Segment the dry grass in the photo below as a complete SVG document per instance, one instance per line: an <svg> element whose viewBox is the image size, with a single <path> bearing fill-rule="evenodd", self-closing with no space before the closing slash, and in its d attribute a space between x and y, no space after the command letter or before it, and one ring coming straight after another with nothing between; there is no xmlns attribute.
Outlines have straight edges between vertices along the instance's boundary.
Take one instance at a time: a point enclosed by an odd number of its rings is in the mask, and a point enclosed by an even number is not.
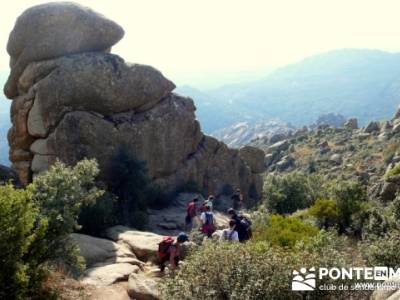
<svg viewBox="0 0 400 300"><path fill-rule="evenodd" d="M50 275L44 283L44 288L55 291L57 295L57 299L66 300L74 300L72 299L81 300L85 300L90 298L86 293L84 286L77 280L73 279L66 271L60 267L56 270L51 271Z"/></svg>
<svg viewBox="0 0 400 300"><path fill-rule="evenodd" d="M297 147L296 145L296 150L294 154L296 160L298 160L304 162L310 159L313 155L315 150L307 145L298 145Z"/></svg>

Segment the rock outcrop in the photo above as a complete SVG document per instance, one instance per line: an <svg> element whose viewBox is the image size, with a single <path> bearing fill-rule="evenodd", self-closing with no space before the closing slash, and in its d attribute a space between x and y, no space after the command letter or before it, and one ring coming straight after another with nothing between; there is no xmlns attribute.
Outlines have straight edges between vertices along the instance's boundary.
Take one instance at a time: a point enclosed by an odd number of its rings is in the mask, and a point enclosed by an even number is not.
<svg viewBox="0 0 400 300"><path fill-rule="evenodd" d="M133 273L129 276L128 287L128 293L132 299L153 300L157 300L161 298L158 291L157 282L154 278L150 278L140 273Z"/></svg>
<svg viewBox="0 0 400 300"><path fill-rule="evenodd" d="M135 254L125 245L118 244L110 240L103 239L81 234L74 233L70 235L80 248L80 253L85 260L87 268L96 264L103 263L127 263L135 265L141 266L143 263L137 259Z"/></svg>
<svg viewBox="0 0 400 300"><path fill-rule="evenodd" d="M62 56L68 54L92 51L105 51L109 49L123 37L124 31L119 25L88 8L79 5L74 3L62 2L64 3L49 3L35 6L27 10L18 18L14 28L10 35L7 46L7 50L10 56L10 61L11 73L4 89L5 94L9 97L14 97L18 94L17 87L18 80L27 65L32 62L44 60Z"/></svg>
<svg viewBox="0 0 400 300"><path fill-rule="evenodd" d="M242 159L238 150L230 149L224 144L202 133L194 114L196 109L192 100L172 93L175 85L154 68L144 65L127 63L119 56L107 53L109 48L122 38L124 32L120 26L89 9L70 3L53 3L31 7L19 17L9 39L8 50L11 57L11 74L5 87L6 95L13 99L11 112L13 125L8 134L12 166L24 184L29 183L34 175L45 170L58 159L68 164L74 164L85 157L96 158L100 165L100 179L108 183L114 181L108 171L115 157L123 150L133 158L146 162L150 177L163 189L173 190L191 180L210 193L219 194L228 185L233 188L240 187L246 196L251 192L252 198L261 195L260 173L264 159L260 154L250 162Z"/></svg>
<svg viewBox="0 0 400 300"><path fill-rule="evenodd" d="M343 127L350 130L354 130L358 129L358 120L355 118L351 118L349 119L345 122L343 126L345 126Z"/></svg>
<svg viewBox="0 0 400 300"><path fill-rule="evenodd" d="M379 123L374 121L372 121L364 128L364 132L368 133L372 133L380 130Z"/></svg>

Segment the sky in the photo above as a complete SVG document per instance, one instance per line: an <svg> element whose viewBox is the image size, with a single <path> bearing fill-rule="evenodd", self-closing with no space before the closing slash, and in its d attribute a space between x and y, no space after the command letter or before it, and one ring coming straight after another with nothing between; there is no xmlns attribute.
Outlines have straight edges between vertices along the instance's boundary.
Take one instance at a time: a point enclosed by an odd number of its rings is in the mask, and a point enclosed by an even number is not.
<svg viewBox="0 0 400 300"><path fill-rule="evenodd" d="M127 61L152 65L178 84L189 84L200 86L206 86L221 81L228 81L243 77L250 79L274 68L298 61L305 57L335 49L348 48L362 48L379 49L391 52L400 51L400 19L398 15L400 11L400 0L139 0L78 0L77 2L90 7L119 23L125 30L125 37L113 48L112 52L120 55ZM5 50L8 37L17 17L28 7L49 1L13 0L2 6L0 13L0 70L8 69L8 56Z"/></svg>

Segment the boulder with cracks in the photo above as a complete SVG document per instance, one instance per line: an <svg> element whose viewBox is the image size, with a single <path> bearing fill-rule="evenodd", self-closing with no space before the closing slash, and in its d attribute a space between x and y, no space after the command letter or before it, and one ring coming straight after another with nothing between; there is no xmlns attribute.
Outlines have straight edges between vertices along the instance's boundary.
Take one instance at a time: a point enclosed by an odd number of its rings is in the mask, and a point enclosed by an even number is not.
<svg viewBox="0 0 400 300"><path fill-rule="evenodd" d="M264 153L248 148L246 153L231 149L216 139L204 135L195 116L195 106L193 100L173 93L175 85L153 67L125 62L120 56L104 52L122 37L123 31L118 25L85 8L66 3L54 4L28 9L18 20L10 35L9 50L13 63L9 82L6 86L7 96L13 99L11 112L12 126L8 135L12 166L24 184L29 183L35 175L45 170L58 159L72 165L84 158L96 158L100 165L100 179L111 185L113 180L108 171L119 151L127 151L131 157L146 162L150 178L163 189L172 191L188 182L194 182L209 193L218 194L229 188L240 188L246 196L257 197L261 195L261 179L259 174L263 171ZM85 29L87 24L77 24L83 28L78 34L88 37L69 47L44 47L38 41L46 42L48 37L64 29L67 38L72 40L79 32L72 29L62 17L59 21L51 19L45 25L40 13L42 10L79 20L80 14L93 16L88 22L99 22L99 26L91 26L89 31ZM41 29L30 36L24 31L31 24L39 24ZM24 51L28 46L33 55L25 57ZM260 154L252 157L252 153Z"/></svg>

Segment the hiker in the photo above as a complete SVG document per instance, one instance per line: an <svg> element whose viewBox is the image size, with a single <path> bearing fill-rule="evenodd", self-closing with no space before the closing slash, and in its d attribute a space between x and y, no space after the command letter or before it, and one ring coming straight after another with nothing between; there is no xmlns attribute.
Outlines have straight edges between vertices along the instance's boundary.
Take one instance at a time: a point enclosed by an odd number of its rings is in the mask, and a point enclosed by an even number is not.
<svg viewBox="0 0 400 300"><path fill-rule="evenodd" d="M200 210L202 211L200 212L204 212L206 211L206 207L207 205L210 206L210 211L214 210L213 209L213 202L215 198L213 195L209 195L207 199L204 201Z"/></svg>
<svg viewBox="0 0 400 300"><path fill-rule="evenodd" d="M235 224L235 228L238 233L238 237L240 242L243 242L250 239L252 235L251 228L251 221L247 218L242 215L237 214L237 212L232 208L231 207L228 211L229 216L230 214L230 219L235 221L236 225Z"/></svg>
<svg viewBox="0 0 400 300"><path fill-rule="evenodd" d="M185 221L187 229L191 229L193 225L193 219L196 217L197 213L197 205L198 199L196 196L187 206L187 213L185 219Z"/></svg>
<svg viewBox="0 0 400 300"><path fill-rule="evenodd" d="M221 235L220 237L220 241L228 240L229 241L239 241L238 233L235 228L236 224L235 220L232 220L232 218L229 222L229 228L223 230Z"/></svg>
<svg viewBox="0 0 400 300"><path fill-rule="evenodd" d="M158 257L159 255L160 262L159 267L160 265L160 272L164 272L165 268L165 264L169 261L170 262L171 270L177 269L179 262L182 249L181 250L181 245L185 242L189 240L187 234L182 231L178 236L175 243L173 238L169 236L165 237L159 244Z"/></svg>
<svg viewBox="0 0 400 300"><path fill-rule="evenodd" d="M242 194L240 189L238 188L234 194L231 197L233 208L233 209L237 210L242 207L243 201L243 194Z"/></svg>
<svg viewBox="0 0 400 300"><path fill-rule="evenodd" d="M210 239L215 230L214 221L214 216L210 209L210 206L206 205L205 207L205 211L201 214L200 218L201 222L201 232L207 235Z"/></svg>

